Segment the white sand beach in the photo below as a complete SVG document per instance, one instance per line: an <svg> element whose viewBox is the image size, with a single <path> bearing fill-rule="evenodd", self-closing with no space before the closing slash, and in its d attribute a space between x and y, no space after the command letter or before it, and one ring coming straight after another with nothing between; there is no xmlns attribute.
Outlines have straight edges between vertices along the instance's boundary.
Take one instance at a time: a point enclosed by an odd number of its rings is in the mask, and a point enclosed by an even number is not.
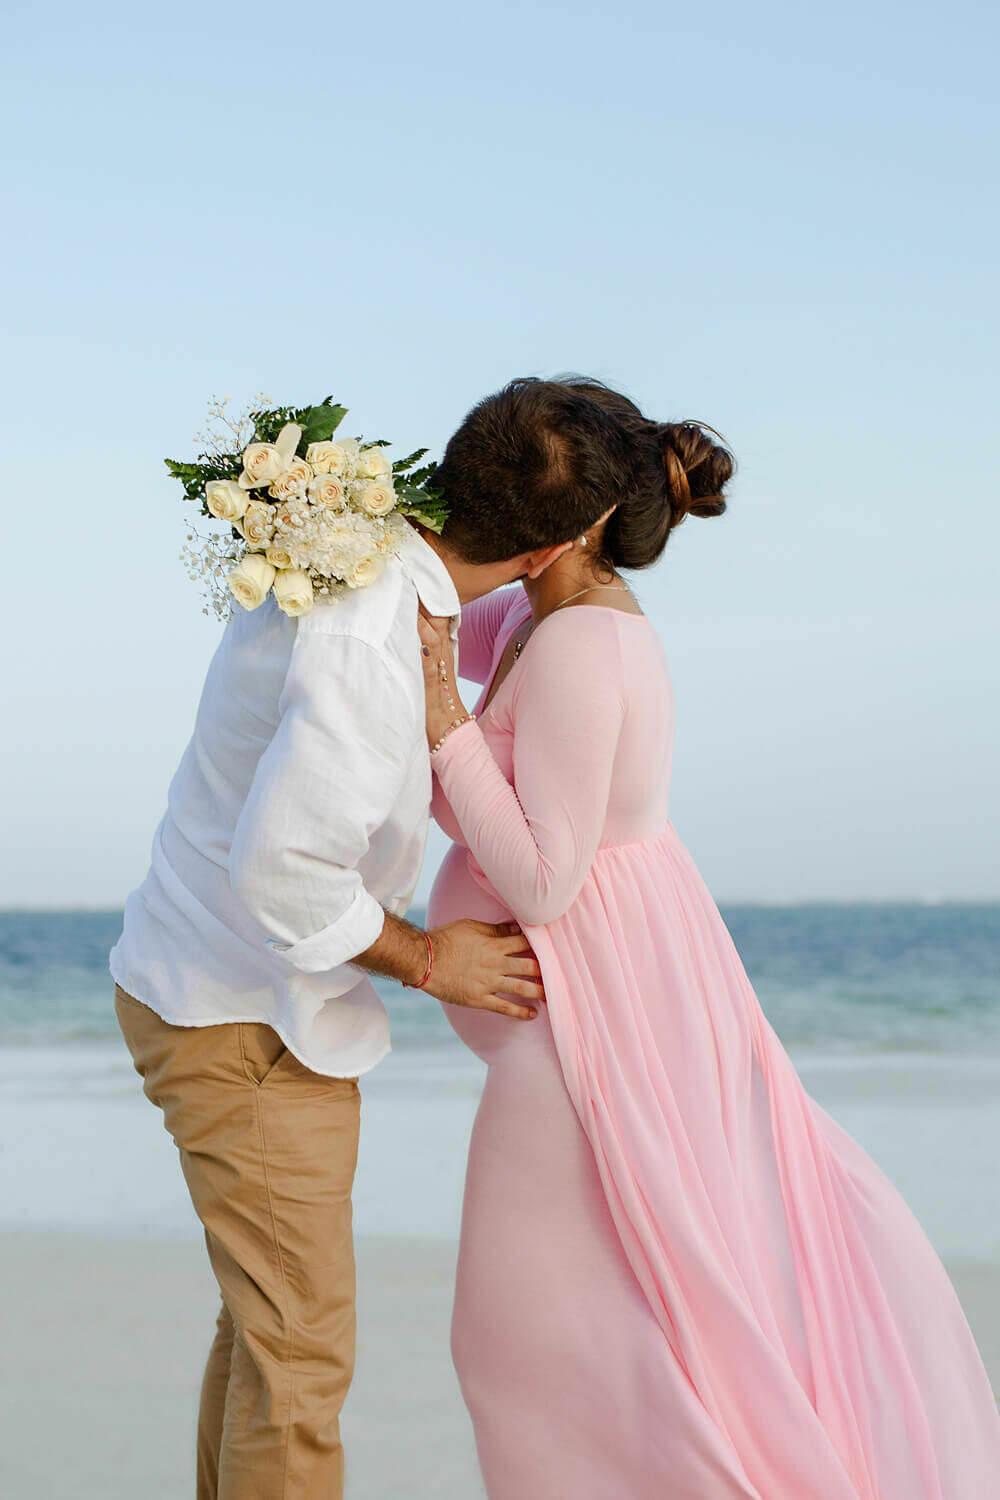
<svg viewBox="0 0 1000 1500"><path fill-rule="evenodd" d="M0 1394L5 1430L0 1466L0 1490L7 1500L189 1500L193 1493L193 1436L201 1356L208 1342L215 1306L214 1284L201 1246L188 1240L137 1241L54 1234L7 1237L0 1247L0 1274L8 1297ZM470 1428L448 1357L448 1333L454 1247L437 1241L365 1239L359 1242L359 1343L357 1376L342 1423L348 1457L348 1494L352 1500L471 1500L482 1495ZM993 1380L1000 1390L1000 1265L985 1263L949 1267Z"/></svg>
<svg viewBox="0 0 1000 1500"><path fill-rule="evenodd" d="M11 1050L0 1051L0 1279L5 1293L0 1358L0 1409L4 1414L0 1491L5 1500L188 1500L193 1494L193 1435L200 1370L215 1315L215 1287L170 1143L119 1049ZM448 1327L465 1147L482 1072L458 1047L451 1054L396 1053L366 1082L362 1153L358 1176L359 1344L357 1376L344 1417L349 1500L472 1500L480 1495L471 1431L450 1365ZM1000 1058L919 1054L798 1056L796 1063L808 1090L871 1151L907 1197L949 1268L998 1394L1000 1390L1000 1208L993 1155L1000 1128Z"/></svg>
<svg viewBox="0 0 1000 1500"><path fill-rule="evenodd" d="M217 1294L202 1246L190 1239L143 1240L53 1234L6 1237L0 1245L0 1274L6 1295L0 1399L4 1432L0 1462L0 1493L8 1500L189 1500L194 1493L193 1440L201 1362L213 1328ZM447 1345L454 1249L445 1242L374 1239L359 1242L359 1337L357 1375L342 1422L348 1458L348 1494L355 1500L472 1500L481 1494L471 1430L450 1364Z"/></svg>

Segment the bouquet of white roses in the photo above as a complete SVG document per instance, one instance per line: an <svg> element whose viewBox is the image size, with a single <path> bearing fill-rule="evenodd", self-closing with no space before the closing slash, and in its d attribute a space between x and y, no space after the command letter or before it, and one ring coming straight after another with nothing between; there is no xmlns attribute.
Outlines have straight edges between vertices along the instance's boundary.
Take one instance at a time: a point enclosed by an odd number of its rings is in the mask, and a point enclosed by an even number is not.
<svg viewBox="0 0 1000 1500"><path fill-rule="evenodd" d="M194 462L165 461L171 474L182 482L186 498L201 504L202 514L229 524L229 532L205 537L192 529L183 555L190 574L204 584L214 611L224 618L232 595L244 609L256 609L271 592L279 608L292 617L308 613L318 597L333 597L345 589L363 587L373 582L398 544L406 515L439 532L447 514L433 483L435 464L421 465L425 448L393 463L386 456L386 440L365 441L357 437L334 437L347 411L328 397L321 404L298 409L257 404L240 418L230 418L225 399L210 406L210 426L202 436L206 448Z"/></svg>

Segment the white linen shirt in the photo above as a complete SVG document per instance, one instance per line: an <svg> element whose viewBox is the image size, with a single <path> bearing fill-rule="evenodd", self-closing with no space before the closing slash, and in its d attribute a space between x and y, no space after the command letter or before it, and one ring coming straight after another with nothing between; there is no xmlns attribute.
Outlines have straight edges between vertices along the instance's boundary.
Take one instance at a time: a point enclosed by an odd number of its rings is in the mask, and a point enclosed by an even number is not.
<svg viewBox="0 0 1000 1500"><path fill-rule="evenodd" d="M150 872L126 902L123 934L110 955L111 973L121 987L174 1025L199 1026L228 1022L267 1022L305 1066L330 1076L355 1077L371 1069L390 1049L388 1016L369 978L349 962L378 939L386 910L401 917L410 905L426 843L431 785L417 616L419 598L431 614L459 618L459 601L450 576L434 550L409 526L399 552L372 586L317 605L299 620L283 616L271 597L253 613L235 606L207 674L193 733L169 789L167 810L154 836Z"/></svg>

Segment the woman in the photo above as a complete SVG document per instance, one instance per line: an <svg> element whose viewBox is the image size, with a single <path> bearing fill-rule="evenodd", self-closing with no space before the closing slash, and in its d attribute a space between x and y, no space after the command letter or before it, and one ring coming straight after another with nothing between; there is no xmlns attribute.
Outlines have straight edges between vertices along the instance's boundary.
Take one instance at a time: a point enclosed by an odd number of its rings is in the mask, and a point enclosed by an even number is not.
<svg viewBox="0 0 1000 1500"><path fill-rule="evenodd" d="M491 1500L987 1500L1000 1475L1000 1415L958 1299L937 1256L898 1192L859 1145L807 1094L760 1007L716 907L667 819L674 707L662 648L618 570L652 564L685 514L720 515L733 460L699 425L653 424L619 394L587 382L589 396L624 423L643 458L643 491L610 513L539 577L464 610L459 645L463 675L485 684L473 720L464 714L443 622L421 622L437 818L454 842L431 895L431 924L462 916L520 922L541 963L548 1003L532 1026L447 1008L452 1026L490 1067L471 1142L453 1328L453 1351Z"/></svg>

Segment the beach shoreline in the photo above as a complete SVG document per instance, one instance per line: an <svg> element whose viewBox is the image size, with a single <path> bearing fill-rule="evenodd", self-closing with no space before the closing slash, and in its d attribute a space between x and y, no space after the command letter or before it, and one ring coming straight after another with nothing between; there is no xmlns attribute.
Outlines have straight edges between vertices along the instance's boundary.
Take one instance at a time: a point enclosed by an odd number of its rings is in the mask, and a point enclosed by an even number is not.
<svg viewBox="0 0 1000 1500"><path fill-rule="evenodd" d="M80 1045L0 1047L0 1276L5 1298L5 1337L0 1343L0 1395L6 1420L0 1455L0 1495L17 1500L129 1500L136 1494L187 1500L193 1492L194 1431L202 1363L213 1332L218 1296L172 1142L146 1099L121 1042ZM473 1055L452 1040L432 1050L402 1046L364 1080L361 1146L354 1196L359 1276L358 1372L343 1418L350 1500L482 1500L472 1434L450 1362L449 1324L466 1152L485 1069ZM1000 1394L1000 1215L995 1188L994 1144L1000 1133L1000 1057L993 1053L794 1049L789 1054L808 1093L869 1151L914 1210L956 1286L996 1393Z"/></svg>
<svg viewBox="0 0 1000 1500"><path fill-rule="evenodd" d="M71 1047L0 1047L0 1233L10 1230L192 1238L200 1234L162 1117L147 1101L121 1042ZM795 1049L789 1053L805 1088L874 1158L902 1193L943 1260L1000 1261L1000 1203L997 1195L994 1142L1000 1138L1000 1054L873 1052L867 1054ZM364 1238L458 1239L466 1151L486 1069L472 1053L455 1042L435 1050L400 1048L362 1080L362 1131L354 1196L356 1229Z"/></svg>

